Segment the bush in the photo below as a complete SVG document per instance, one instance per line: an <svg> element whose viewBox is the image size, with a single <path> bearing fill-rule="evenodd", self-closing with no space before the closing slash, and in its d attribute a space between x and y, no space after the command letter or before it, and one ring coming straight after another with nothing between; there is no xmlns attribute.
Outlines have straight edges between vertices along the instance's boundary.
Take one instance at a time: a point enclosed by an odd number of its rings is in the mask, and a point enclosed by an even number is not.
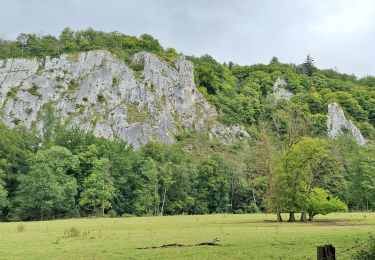
<svg viewBox="0 0 375 260"><path fill-rule="evenodd" d="M117 212L111 209L111 210L108 211L107 215L112 218L114 218L118 217L118 216Z"/></svg>
<svg viewBox="0 0 375 260"><path fill-rule="evenodd" d="M72 79L71 79L68 84L68 92L74 92L78 90L79 90L80 87L79 86L78 82L76 80Z"/></svg>
<svg viewBox="0 0 375 260"><path fill-rule="evenodd" d="M115 76L112 77L112 82L113 86L118 86L120 81L119 82L119 78Z"/></svg>
<svg viewBox="0 0 375 260"><path fill-rule="evenodd" d="M250 213L258 213L260 212L259 207L255 204L257 203L252 202L248 207L247 212Z"/></svg>
<svg viewBox="0 0 375 260"><path fill-rule="evenodd" d="M43 96L41 95L43 94L39 93L37 85L34 83L33 83L31 87L27 90L30 94L36 96L40 98Z"/></svg>
<svg viewBox="0 0 375 260"><path fill-rule="evenodd" d="M103 94L98 94L97 97L97 101L100 102L104 102L105 100L105 98Z"/></svg>
<svg viewBox="0 0 375 260"><path fill-rule="evenodd" d="M363 244L358 244L358 241L357 244L357 251L352 255L352 259L357 260L368 260L375 259L375 235L370 234L368 240Z"/></svg>

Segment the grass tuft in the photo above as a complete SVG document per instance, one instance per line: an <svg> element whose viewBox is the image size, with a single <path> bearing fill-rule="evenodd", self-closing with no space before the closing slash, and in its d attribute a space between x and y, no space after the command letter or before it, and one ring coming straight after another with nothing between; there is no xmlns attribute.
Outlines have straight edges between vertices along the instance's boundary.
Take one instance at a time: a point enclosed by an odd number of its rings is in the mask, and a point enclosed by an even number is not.
<svg viewBox="0 0 375 260"><path fill-rule="evenodd" d="M25 225L21 223L22 224L18 224L16 228L17 232L19 232L19 233L24 231L26 227Z"/></svg>
<svg viewBox="0 0 375 260"><path fill-rule="evenodd" d="M72 227L70 228L65 230L64 235L65 238L79 237L81 234L80 230L76 227Z"/></svg>

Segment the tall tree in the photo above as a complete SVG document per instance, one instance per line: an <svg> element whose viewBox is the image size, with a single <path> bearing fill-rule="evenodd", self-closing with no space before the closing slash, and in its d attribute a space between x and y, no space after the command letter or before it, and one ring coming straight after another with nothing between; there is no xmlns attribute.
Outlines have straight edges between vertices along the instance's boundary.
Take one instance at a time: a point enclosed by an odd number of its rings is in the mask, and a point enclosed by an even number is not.
<svg viewBox="0 0 375 260"><path fill-rule="evenodd" d="M223 163L222 159L218 157L214 156L214 157L207 159L200 165L198 169L197 188L197 211L200 213L226 212L228 210L229 196L229 184L225 169L226 167Z"/></svg>
<svg viewBox="0 0 375 260"><path fill-rule="evenodd" d="M252 175L252 184L264 183L264 180L268 184L266 190L262 191L262 196L264 199L266 207L269 212L277 212L277 221L282 221L280 209L276 199L276 191L275 189L277 169L276 170L277 165L276 152L271 140L269 127L265 124L261 124L260 129L257 135L257 141L252 153L253 162L252 162L250 167L250 171ZM266 185L260 185L264 187ZM253 195L254 198L254 192Z"/></svg>
<svg viewBox="0 0 375 260"><path fill-rule="evenodd" d="M113 196L115 191L113 183L113 179L110 174L110 169L109 160L106 158L102 158L94 161L93 169L90 175L84 180L83 185L83 190L80 197L80 205L85 206L93 207L94 211L98 208L102 209L101 210L101 214L104 215L106 209L111 208L111 200Z"/></svg>
<svg viewBox="0 0 375 260"><path fill-rule="evenodd" d="M7 205L8 203L8 199L7 197L8 193L5 187L5 182L3 180L5 174L4 173L2 169L0 169L0 212L1 214L1 209Z"/></svg>
<svg viewBox="0 0 375 260"><path fill-rule="evenodd" d="M351 161L349 165L347 165L347 175L348 181L347 197L350 205L357 210L365 210L367 211L375 208L375 158L374 156L375 152L375 148L372 146L364 148L358 147L356 154L349 154L346 156L351 156Z"/></svg>
<svg viewBox="0 0 375 260"><path fill-rule="evenodd" d="M278 199L283 208L290 213L290 221L294 221L294 213L300 211L302 212L301 220L306 221L306 209L308 202L308 195L314 187L323 186L327 186L337 184L334 180L340 177L340 168L335 157L333 155L326 140L315 138L303 138L298 143L292 146L285 155L285 158L280 169L281 173L278 177L277 189Z"/></svg>
<svg viewBox="0 0 375 260"><path fill-rule="evenodd" d="M16 206L11 213L12 217L16 219L29 219L38 218L42 220L46 218L66 216L74 213L75 207L75 197L77 194L77 184L75 178L67 173L72 170L76 170L78 165L78 160L72 155L70 151L65 148L56 146L53 146L46 150L40 150L31 161L31 171L20 178L20 184L13 202Z"/></svg>
<svg viewBox="0 0 375 260"><path fill-rule="evenodd" d="M142 161L142 163L140 175L140 179L137 184L137 188L135 191L135 195L136 197L134 205L135 215L158 215L160 210L160 200L159 191L158 174L157 163L151 158L147 158L146 160Z"/></svg>
<svg viewBox="0 0 375 260"><path fill-rule="evenodd" d="M302 65L303 68L303 72L309 76L312 76L313 74L317 69L315 65L314 64L314 59L308 54L305 61Z"/></svg>

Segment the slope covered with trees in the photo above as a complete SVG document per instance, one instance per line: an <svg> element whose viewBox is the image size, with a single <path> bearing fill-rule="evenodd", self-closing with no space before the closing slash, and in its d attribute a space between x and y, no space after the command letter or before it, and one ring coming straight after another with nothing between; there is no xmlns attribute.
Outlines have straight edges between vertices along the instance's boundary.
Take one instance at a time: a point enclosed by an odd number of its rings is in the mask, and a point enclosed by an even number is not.
<svg viewBox="0 0 375 260"><path fill-rule="evenodd" d="M282 213L290 213L290 221L294 220L294 213L302 213L302 220L333 211L358 210L375 210L375 147L373 143L375 136L375 78L371 76L359 79L352 75L341 74L333 70L321 70L316 68L310 55L302 65L282 64L276 57L267 65L238 66L232 63L220 64L208 55L200 57L188 57L195 64L195 83L207 99L215 105L220 114L221 121L227 124L240 124L246 127L251 137L244 142L227 145L208 139L208 133L186 129L177 136L178 143L171 145L150 143L138 150L120 140L109 141L79 130L54 127L54 132L44 136L34 130L28 131L20 124L14 130L0 124L0 198L1 216L3 220L26 220L86 216L96 214L108 214L112 216L131 215L198 214L225 212L239 213L264 211L277 213L279 221ZM66 28L59 37L22 34L14 41L0 40L0 59L19 57L29 58L49 56L98 49L109 50L136 70L131 61L134 54L142 50L154 53L171 63L179 55L172 49L163 49L155 39L146 34L138 38L115 33L105 33L91 30L75 32ZM327 104L333 101L339 103L348 117L355 123L369 141L366 146L360 147L347 132L335 140L327 140L326 125ZM294 95L290 101L272 99L273 85L278 78L283 78L288 82L287 87Z"/></svg>

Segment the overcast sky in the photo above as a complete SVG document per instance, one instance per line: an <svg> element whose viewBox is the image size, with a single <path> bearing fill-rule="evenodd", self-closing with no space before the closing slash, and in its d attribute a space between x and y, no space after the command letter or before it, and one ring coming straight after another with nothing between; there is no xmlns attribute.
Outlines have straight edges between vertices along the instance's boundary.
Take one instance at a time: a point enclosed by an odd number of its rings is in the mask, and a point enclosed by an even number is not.
<svg viewBox="0 0 375 260"><path fill-rule="evenodd" d="M97 30L110 31L118 31L126 34L138 36L144 33L149 33L159 40L164 47L173 47L178 51L188 55L202 55L208 53L220 62L231 61L241 64L268 63L272 56L276 56L283 62L303 63L307 53L311 54L320 68L338 68L340 72L353 73L359 76L375 73L375 1L371 0L173 0L0 0L0 35L13 39L20 33L28 33L59 34L65 26L77 30L91 27Z"/></svg>

